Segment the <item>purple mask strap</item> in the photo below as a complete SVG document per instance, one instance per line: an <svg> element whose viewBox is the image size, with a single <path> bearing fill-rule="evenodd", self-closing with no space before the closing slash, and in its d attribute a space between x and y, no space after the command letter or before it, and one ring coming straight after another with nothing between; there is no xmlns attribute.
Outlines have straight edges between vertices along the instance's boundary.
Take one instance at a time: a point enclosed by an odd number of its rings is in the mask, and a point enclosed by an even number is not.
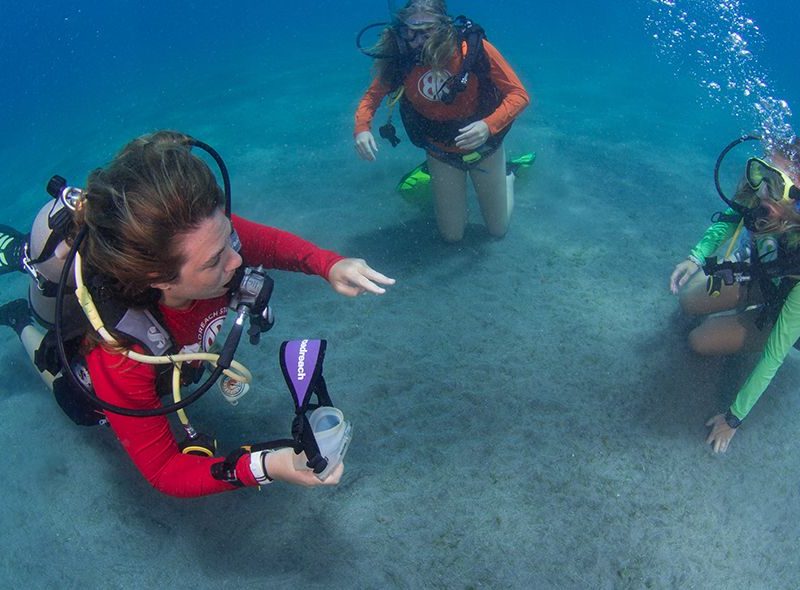
<svg viewBox="0 0 800 590"><path fill-rule="evenodd" d="M311 382L315 372L320 353L321 341L316 339L307 339L305 340L295 340L287 342L284 351L284 361L297 406L301 408L310 392Z"/></svg>

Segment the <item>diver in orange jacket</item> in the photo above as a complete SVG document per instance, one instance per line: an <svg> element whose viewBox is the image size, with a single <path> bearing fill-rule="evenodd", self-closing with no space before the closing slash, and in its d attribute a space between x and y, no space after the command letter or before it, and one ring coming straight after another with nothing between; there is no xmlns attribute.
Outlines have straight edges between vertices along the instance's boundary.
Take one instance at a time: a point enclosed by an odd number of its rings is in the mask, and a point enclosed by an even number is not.
<svg viewBox="0 0 800 590"><path fill-rule="evenodd" d="M505 59L486 39L481 27L464 17L450 18L443 0L412 0L396 14L393 23L385 28L376 46L364 52L376 59L376 75L360 102L355 117L355 148L362 159L375 160L378 147L370 128L373 117L383 98L390 94L390 109L398 103L406 132L413 143L426 150L434 197L436 217L440 233L447 242L462 240L467 219L466 188L467 172L472 179L481 211L488 230L493 236L502 237L507 231L514 201L513 186L514 174L506 174L506 159L502 141L513 121L529 103L529 96L519 79ZM391 122L380 128L380 134L396 145L397 141Z"/></svg>

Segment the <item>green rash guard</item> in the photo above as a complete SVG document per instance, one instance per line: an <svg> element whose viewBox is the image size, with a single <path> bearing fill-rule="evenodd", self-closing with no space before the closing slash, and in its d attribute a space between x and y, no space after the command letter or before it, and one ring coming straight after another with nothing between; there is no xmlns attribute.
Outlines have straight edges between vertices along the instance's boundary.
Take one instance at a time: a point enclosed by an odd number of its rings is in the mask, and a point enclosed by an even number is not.
<svg viewBox="0 0 800 590"><path fill-rule="evenodd" d="M734 234L738 224L733 222L723 221L717 221L708 228L699 242L692 249L690 253L690 258L701 267L705 262L707 257L711 255L727 240ZM729 207L722 215L729 216L735 215L735 211Z"/></svg>
<svg viewBox="0 0 800 590"><path fill-rule="evenodd" d="M777 319L772 328L758 363L737 394L735 399L730 408L731 413L741 420L744 419L763 393L780 367L789 351L800 337L800 282L792 288L783 304Z"/></svg>
<svg viewBox="0 0 800 590"><path fill-rule="evenodd" d="M701 239L690 252L689 258L700 266L705 265L706 258L711 255L727 240L732 237L736 230L739 222L727 221L717 221L708 228ZM758 199L754 190L749 187L746 178L741 178L738 183L734 197L734 201L745 206L754 206ZM729 206L721 216L728 218L737 218L738 214Z"/></svg>
<svg viewBox="0 0 800 590"><path fill-rule="evenodd" d="M771 330L759 361L737 394L729 411L740 420L743 420L761 396L782 364L789 351L800 337L800 282L792 288L783 304L777 319ZM714 223L708 228L699 242L691 251L690 256L696 262L704 263L706 258L714 253L735 231L737 223L720 221ZM733 210L729 208L724 214L734 214Z"/></svg>

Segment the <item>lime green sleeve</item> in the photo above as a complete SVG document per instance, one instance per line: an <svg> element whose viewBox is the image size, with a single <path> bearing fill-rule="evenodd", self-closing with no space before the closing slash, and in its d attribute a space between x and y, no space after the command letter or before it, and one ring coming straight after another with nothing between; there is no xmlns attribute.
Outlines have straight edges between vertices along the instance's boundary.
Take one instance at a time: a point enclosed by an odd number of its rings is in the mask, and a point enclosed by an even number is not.
<svg viewBox="0 0 800 590"><path fill-rule="evenodd" d="M788 353L800 336L800 282L791 290L782 307L778 318L771 331L759 361L754 369L738 393L729 410L740 420L744 419L763 393L780 367Z"/></svg>
<svg viewBox="0 0 800 590"><path fill-rule="evenodd" d="M726 221L719 221L712 224L706 231L699 242L693 247L690 253L690 257L701 266L705 263L706 258L711 255L728 239L733 235L738 224ZM728 208L723 215L736 215L732 209Z"/></svg>

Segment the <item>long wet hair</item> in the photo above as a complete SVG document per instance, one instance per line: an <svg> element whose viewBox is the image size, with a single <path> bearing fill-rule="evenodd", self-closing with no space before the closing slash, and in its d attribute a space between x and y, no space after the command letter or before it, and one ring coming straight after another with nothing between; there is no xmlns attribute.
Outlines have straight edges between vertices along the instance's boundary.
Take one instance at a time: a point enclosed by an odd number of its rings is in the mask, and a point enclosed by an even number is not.
<svg viewBox="0 0 800 590"><path fill-rule="evenodd" d="M85 199L77 214L78 227L88 226L88 233L81 247L82 258L91 272L98 273L109 279L114 295L127 305L140 306L151 304L158 300L160 293L152 284L177 280L184 258L178 238L196 228L224 205L224 195L209 167L190 152L189 137L173 131L159 131L133 140L124 147L109 164L92 172L88 179Z"/></svg>
<svg viewBox="0 0 800 590"><path fill-rule="evenodd" d="M397 33L397 28L407 21L410 17L421 14L431 17L433 23L429 37L423 45L419 59L421 64L429 67L436 71L442 71L451 59L459 46L459 36L447 12L446 2L442 0L411 0L394 15L393 24L385 29L376 45L368 51L376 57L374 67L375 75L388 85L394 85L397 81L408 57L407 44Z"/></svg>
<svg viewBox="0 0 800 590"><path fill-rule="evenodd" d="M764 213L757 218L754 223L756 234L783 234L788 245L793 248L800 246L800 216L793 204L775 200L770 197L760 198L760 207Z"/></svg>

